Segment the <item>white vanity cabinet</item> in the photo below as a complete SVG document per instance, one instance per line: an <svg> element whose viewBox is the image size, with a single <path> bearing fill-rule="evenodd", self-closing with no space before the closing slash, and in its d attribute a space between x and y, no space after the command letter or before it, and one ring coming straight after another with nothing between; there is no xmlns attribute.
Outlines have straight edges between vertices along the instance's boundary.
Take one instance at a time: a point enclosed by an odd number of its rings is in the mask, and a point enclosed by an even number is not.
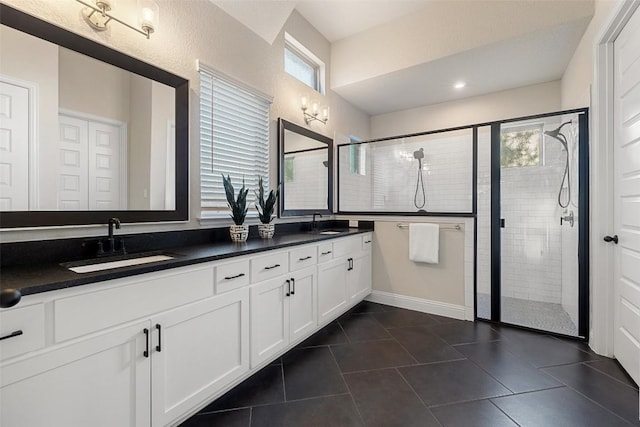
<svg viewBox="0 0 640 427"><path fill-rule="evenodd" d="M3 365L0 377L0 423L3 427L74 426L134 427L151 425L150 412L151 363L149 358L143 356L147 341L144 330L150 331L150 322L145 320L86 337L18 361Z"/></svg>
<svg viewBox="0 0 640 427"><path fill-rule="evenodd" d="M292 342L311 333L317 327L316 290L316 267L313 266L258 283L251 286L251 366L255 367L279 354Z"/></svg>
<svg viewBox="0 0 640 427"><path fill-rule="evenodd" d="M28 296L16 307L0 310L0 336L7 338L0 341L0 423L1 427L80 426L164 426L177 424L340 315L364 298L371 290L371 232L303 245L155 272Z"/></svg>

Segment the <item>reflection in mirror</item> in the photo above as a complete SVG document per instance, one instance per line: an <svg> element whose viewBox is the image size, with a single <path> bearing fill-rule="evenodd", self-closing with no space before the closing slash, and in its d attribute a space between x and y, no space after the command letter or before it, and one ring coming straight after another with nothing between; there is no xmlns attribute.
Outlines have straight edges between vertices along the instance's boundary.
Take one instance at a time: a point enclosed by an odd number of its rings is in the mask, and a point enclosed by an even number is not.
<svg viewBox="0 0 640 427"><path fill-rule="evenodd" d="M2 25L0 31L3 47L0 59L0 96L13 106L10 116L2 115L0 127L5 135L4 144L24 146L22 150L12 150L9 185L0 186L0 209L4 211L107 210L173 210L175 206L175 177L166 173L175 164L175 110L175 89L152 80ZM34 67L33 58L35 53L41 62ZM29 112L33 112L33 124Z"/></svg>
<svg viewBox="0 0 640 427"><path fill-rule="evenodd" d="M282 187L280 200L281 216L304 215L316 212L325 213L331 213L332 190L332 140L326 137L279 118L279 144L280 154L279 158L280 180Z"/></svg>
<svg viewBox="0 0 640 427"><path fill-rule="evenodd" d="M3 227L85 224L100 223L115 215L125 222L184 220L188 217L187 175L188 127L187 101L188 81L1 4L0 38L2 42L0 55L0 145L3 155L0 164L0 213Z"/></svg>

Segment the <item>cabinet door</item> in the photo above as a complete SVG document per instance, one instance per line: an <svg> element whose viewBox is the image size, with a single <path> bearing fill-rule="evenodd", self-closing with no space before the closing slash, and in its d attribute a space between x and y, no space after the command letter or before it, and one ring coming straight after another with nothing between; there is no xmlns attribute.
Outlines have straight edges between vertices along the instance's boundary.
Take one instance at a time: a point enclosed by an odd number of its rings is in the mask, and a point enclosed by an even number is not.
<svg viewBox="0 0 640 427"><path fill-rule="evenodd" d="M153 426L167 425L244 373L249 369L249 288L245 288L214 297L167 312L152 319L152 404Z"/></svg>
<svg viewBox="0 0 640 427"><path fill-rule="evenodd" d="M348 263L346 258L341 258L333 261L318 265L318 323L323 324L327 323L335 318L340 311L344 309L347 304L346 277Z"/></svg>
<svg viewBox="0 0 640 427"><path fill-rule="evenodd" d="M371 277L371 253L362 253L352 258L352 268L347 275L347 283L348 293L350 300L350 304L355 304L371 293L372 288Z"/></svg>
<svg viewBox="0 0 640 427"><path fill-rule="evenodd" d="M286 295L289 291L289 277L281 276L251 286L251 366L253 367L270 358L288 345L289 341L289 301L290 297Z"/></svg>
<svg viewBox="0 0 640 427"><path fill-rule="evenodd" d="M317 325L317 307L316 290L317 280L316 267L312 266L292 274L290 302L290 340L294 341L305 336L314 331Z"/></svg>
<svg viewBox="0 0 640 427"><path fill-rule="evenodd" d="M145 321L119 328L65 345L16 362L4 365L0 373L0 423L3 427L74 426L129 426L133 427L150 426L150 358L143 356L147 342L144 329L149 329L149 322Z"/></svg>

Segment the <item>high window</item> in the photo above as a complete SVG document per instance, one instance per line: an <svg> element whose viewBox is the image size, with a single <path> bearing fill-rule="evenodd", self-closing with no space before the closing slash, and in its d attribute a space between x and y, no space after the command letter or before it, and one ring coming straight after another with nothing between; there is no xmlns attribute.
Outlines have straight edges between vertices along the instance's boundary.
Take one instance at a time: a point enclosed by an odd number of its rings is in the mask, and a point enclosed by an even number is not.
<svg viewBox="0 0 640 427"><path fill-rule="evenodd" d="M286 72L311 88L321 93L324 93L324 82L325 68L324 63L317 58L314 54L287 33L285 33L284 66Z"/></svg>
<svg viewBox="0 0 640 427"><path fill-rule="evenodd" d="M201 205L204 217L228 208L221 175L229 175L237 192L242 185L243 179L249 191L248 201L253 202L253 191L258 189L258 181L261 176L267 184L269 180L269 116L270 98L211 69L200 64L200 155Z"/></svg>

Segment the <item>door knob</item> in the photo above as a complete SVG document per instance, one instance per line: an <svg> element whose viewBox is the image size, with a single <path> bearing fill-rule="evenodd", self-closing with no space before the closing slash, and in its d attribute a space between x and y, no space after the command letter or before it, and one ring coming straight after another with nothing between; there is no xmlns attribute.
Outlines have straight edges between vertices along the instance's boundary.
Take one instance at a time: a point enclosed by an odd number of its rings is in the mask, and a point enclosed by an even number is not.
<svg viewBox="0 0 640 427"><path fill-rule="evenodd" d="M618 240L619 240L617 235L611 236L607 236L609 235L605 236L603 240L606 242L612 242L616 244L618 244Z"/></svg>

